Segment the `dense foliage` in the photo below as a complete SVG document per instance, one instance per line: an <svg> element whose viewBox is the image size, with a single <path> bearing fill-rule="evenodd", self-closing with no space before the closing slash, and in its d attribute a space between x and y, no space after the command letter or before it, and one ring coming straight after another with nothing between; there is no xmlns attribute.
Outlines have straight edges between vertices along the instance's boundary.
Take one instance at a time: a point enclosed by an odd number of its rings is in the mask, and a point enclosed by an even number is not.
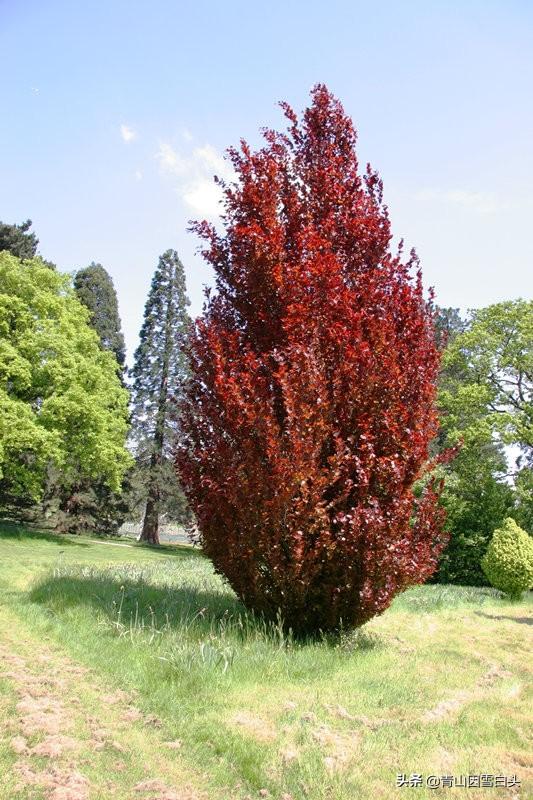
<svg viewBox="0 0 533 800"><path fill-rule="evenodd" d="M101 534L112 535L117 533L120 526L130 514L129 495L131 469L126 472L118 490L110 488L103 478L86 476L81 473L78 477L68 480L61 470L51 466L48 470L42 501L35 507L24 514L24 518L51 527L61 533L84 534Z"/></svg>
<svg viewBox="0 0 533 800"><path fill-rule="evenodd" d="M48 471L42 503L34 512L37 521L43 520L60 532L79 533L115 533L128 514L128 491L123 491L130 486L127 472L119 491L111 490L102 476L92 477L83 474L67 477L62 470L51 467ZM102 266L93 262L89 267L79 270L74 276L74 290L78 299L89 311L89 323L99 336L101 347L114 353L118 375L122 376L125 362L125 347L118 310L118 301L112 279Z"/></svg>
<svg viewBox="0 0 533 800"><path fill-rule="evenodd" d="M481 561L486 551L495 526L499 526L508 515L513 512L514 494L512 487L486 470L482 455L478 464L475 449L470 445L462 449L458 457L461 461L460 465L446 477L441 501L446 511L446 528L450 534L450 540L442 554L435 580L439 582L473 586L482 586L487 585L486 577L481 567ZM468 471L471 464L472 470Z"/></svg>
<svg viewBox="0 0 533 800"><path fill-rule="evenodd" d="M103 348L113 352L120 367L123 368L125 363L125 345L118 308L118 301L112 279L102 265L93 262L87 267L78 271L74 279L74 287L77 297L90 310L90 324L98 333Z"/></svg>
<svg viewBox="0 0 533 800"><path fill-rule="evenodd" d="M53 465L60 469L65 482L74 481L81 475L100 478L112 489L117 490L131 459L124 446L127 429L127 393L119 382L114 355L101 349L97 336L88 323L88 312L75 297L69 285L69 279L46 267L39 259L22 261L4 251L0 256L0 493L3 498L37 498L41 496L48 469Z"/></svg>
<svg viewBox="0 0 533 800"><path fill-rule="evenodd" d="M18 258L23 259L31 259L36 256L39 242L35 233L30 230L33 222L29 219L19 225L0 222L0 251L6 250Z"/></svg>
<svg viewBox="0 0 533 800"><path fill-rule="evenodd" d="M124 488L123 498L127 506L127 518L136 524L144 522L151 484L152 480L158 488L158 521L188 527L192 520L191 512L182 488L177 478L173 460L167 453L163 452L160 463L156 466L152 467L146 451L138 450L138 455L132 468L127 475L127 484ZM168 443L164 450L170 449Z"/></svg>
<svg viewBox="0 0 533 800"><path fill-rule="evenodd" d="M514 485L515 493L515 507L513 515L519 525L533 536L533 458L525 459L520 457L517 461L518 474L516 476Z"/></svg>
<svg viewBox="0 0 533 800"><path fill-rule="evenodd" d="M507 518L501 527L495 531L486 553L482 560L482 567L491 584L514 599L519 599L523 592L533 587L533 539L517 525L513 519Z"/></svg>
<svg viewBox="0 0 533 800"><path fill-rule="evenodd" d="M533 452L533 301L518 300L500 303L474 311L467 329L450 344L444 359L444 366L461 372L462 378L459 400L469 405L479 418L482 424L486 421L505 444L518 445L529 457Z"/></svg>
<svg viewBox="0 0 533 800"><path fill-rule="evenodd" d="M513 509L513 490L505 480L507 463L502 443L495 440L492 426L487 419L488 411L479 405L477 393L464 389L470 382L464 363L448 356L461 342L461 337L469 328L470 322L461 318L458 309L436 308L436 326L437 342L444 355L439 376L438 404L440 413L440 426L438 436L432 447L438 452L462 442L458 455L441 470L446 479L440 501L446 510L446 528L450 533L450 539L439 560L439 568L433 579L443 583L455 583L467 585L487 585L487 580L481 568L481 561L494 530Z"/></svg>
<svg viewBox="0 0 533 800"><path fill-rule="evenodd" d="M421 497L415 500L412 487L427 465L429 444L436 434L435 385L439 363L431 310L424 298L418 261L413 251L407 260L390 252L391 231L380 179L370 168L361 177L355 152L356 132L338 101L319 84L301 122L286 104L282 105L290 124L286 135L267 130L265 148L253 153L246 143L228 152L239 182L225 187L224 235L204 221L194 228L208 242L204 255L215 271L217 294L208 298L204 317L197 322L190 349L192 375L182 407L183 437L176 460L200 529L200 541L217 568L247 605L271 618L281 611L285 624L300 632L360 624L387 608L395 595L409 585L423 582L432 573L445 540L435 484L429 480Z"/></svg>
<svg viewBox="0 0 533 800"><path fill-rule="evenodd" d="M153 277L144 313L139 345L134 355L132 401L132 433L136 454L137 469L144 481L146 502L141 539L158 544L159 515L163 510L163 502L168 507L170 500L184 497L174 471L169 469L171 455L176 443L176 422L175 405L182 391L182 385L187 373L187 360L182 348L188 335L190 322L187 312L189 301L186 294L184 268L175 250L168 250L161 256Z"/></svg>
<svg viewBox="0 0 533 800"><path fill-rule="evenodd" d="M441 414L439 447L448 447L462 441L460 453L445 469L446 478L442 501L447 513L447 526L452 536L440 560L438 575L439 581L475 585L486 585L487 579L481 567L481 561L494 531L510 514L531 530L532 503L530 462L532 450L531 446L533 358L533 304L519 300L502 303L472 312L469 319L464 322L446 310L438 316L454 323L447 330L447 341L439 382L439 407ZM517 444L522 451L518 467L510 474L503 444ZM514 488L508 477L515 477Z"/></svg>

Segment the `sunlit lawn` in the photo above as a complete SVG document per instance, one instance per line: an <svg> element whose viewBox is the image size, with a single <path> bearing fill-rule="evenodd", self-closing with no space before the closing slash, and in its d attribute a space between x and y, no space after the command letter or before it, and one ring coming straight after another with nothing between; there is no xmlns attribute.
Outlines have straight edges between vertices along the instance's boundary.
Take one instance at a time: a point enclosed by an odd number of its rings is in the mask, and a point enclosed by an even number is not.
<svg viewBox="0 0 533 800"><path fill-rule="evenodd" d="M5 529L0 536L0 602L38 639L47 635L75 659L118 687L137 691L141 710L162 720L162 738L183 741L178 756L202 777L204 796L216 798L272 797L343 799L416 796L517 797L516 789L460 789L396 788L397 773L431 775L516 775L522 780L522 798L533 790L531 659L532 632L531 596L514 605L492 590L442 586L417 587L398 597L391 609L356 633L297 643L280 630L248 615L205 558L191 547L170 547L156 551L136 546L125 547ZM9 716L11 699L5 690L3 703Z"/></svg>

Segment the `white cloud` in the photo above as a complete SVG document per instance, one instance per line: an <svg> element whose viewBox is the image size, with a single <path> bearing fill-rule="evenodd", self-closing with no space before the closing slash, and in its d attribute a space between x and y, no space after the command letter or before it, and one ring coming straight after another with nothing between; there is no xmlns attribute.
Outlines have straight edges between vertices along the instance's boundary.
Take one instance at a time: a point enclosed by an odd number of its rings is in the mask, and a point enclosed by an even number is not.
<svg viewBox="0 0 533 800"><path fill-rule="evenodd" d="M218 216L221 212L220 203L222 197L220 187L213 182L206 180L198 180L190 188L184 192L182 196L184 201L192 209L199 214L210 218Z"/></svg>
<svg viewBox="0 0 533 800"><path fill-rule="evenodd" d="M205 168L211 168L217 171L221 178L231 170L228 163L212 146L208 144L201 148L197 148L193 151L193 155L197 162L205 166Z"/></svg>
<svg viewBox="0 0 533 800"><path fill-rule="evenodd" d="M501 204L497 196L494 192L477 192L460 190L446 192L446 198L449 202L474 211L481 214L492 213L496 211L500 208Z"/></svg>
<svg viewBox="0 0 533 800"><path fill-rule="evenodd" d="M143 174L141 170L136 170L134 174L135 180L138 181L142 180L143 176Z"/></svg>
<svg viewBox="0 0 533 800"><path fill-rule="evenodd" d="M125 143L129 143L137 138L137 133L131 128L124 124L121 124L120 129L121 137Z"/></svg>
<svg viewBox="0 0 533 800"><path fill-rule="evenodd" d="M195 147L186 154L178 153L168 142L161 142L156 156L162 173L177 178L177 192L185 204L197 214L211 218L216 218L221 212L220 202L222 198L222 190L214 181L214 175L229 182L235 180L235 175L230 165L214 147L208 144L201 147Z"/></svg>
<svg viewBox="0 0 533 800"><path fill-rule="evenodd" d="M461 189L450 190L436 189L426 189L418 192L416 196L418 200L427 201L434 201L441 202L480 214L491 214L505 207L505 203L503 203L495 192L472 191Z"/></svg>
<svg viewBox="0 0 533 800"><path fill-rule="evenodd" d="M160 164L161 172L169 174L174 174L180 176L184 175L189 168L189 164L174 150L170 144L166 143L161 143L156 156Z"/></svg>

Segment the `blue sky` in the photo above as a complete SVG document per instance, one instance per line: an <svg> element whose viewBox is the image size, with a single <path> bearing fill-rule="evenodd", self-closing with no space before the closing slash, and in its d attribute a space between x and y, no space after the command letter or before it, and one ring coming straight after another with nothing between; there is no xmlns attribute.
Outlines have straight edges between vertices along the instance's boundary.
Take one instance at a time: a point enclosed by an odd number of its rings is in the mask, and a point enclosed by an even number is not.
<svg viewBox="0 0 533 800"><path fill-rule="evenodd" d="M178 250L185 265L193 314L201 311L203 284L211 282L211 273L195 253L198 243L187 230L187 220L216 214L216 197L210 177L227 169L222 159L224 149L243 137L258 146L261 126L283 126L277 100L288 100L298 112L307 105L311 85L323 81L341 100L358 127L360 162L370 161L382 174L394 232L420 253L426 285L434 285L438 303L466 309L533 293L533 102L533 4L529 0L421 2L293 1L261 3L237 0L201 2L132 1L0 0L0 29L2 120L0 127L0 219L13 223L32 218L42 254L67 272L99 260L115 280L130 358L136 342L146 295L159 254L170 247Z"/></svg>

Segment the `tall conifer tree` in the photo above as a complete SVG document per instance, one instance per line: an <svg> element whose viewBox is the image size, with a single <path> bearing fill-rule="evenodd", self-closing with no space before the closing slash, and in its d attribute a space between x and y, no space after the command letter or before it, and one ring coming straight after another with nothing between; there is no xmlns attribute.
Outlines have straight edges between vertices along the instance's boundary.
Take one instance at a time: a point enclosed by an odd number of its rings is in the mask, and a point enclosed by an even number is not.
<svg viewBox="0 0 533 800"><path fill-rule="evenodd" d="M186 293L184 269L176 251L168 250L161 256L153 277L144 313L144 319L140 334L140 342L134 356L132 397L133 405L133 424L132 429L138 460L145 461L148 469L147 487L148 491L141 540L154 544L159 544L159 516L163 483L168 480L168 471L163 468L172 454L176 439L176 424L173 409L174 401L180 397L184 379L187 373L187 360L181 348L190 328L190 319L186 310L189 303Z"/></svg>
<svg viewBox="0 0 533 800"><path fill-rule="evenodd" d="M118 308L118 302L115 288L111 277L101 264L92 262L89 266L78 271L74 280L74 287L79 300L91 311L91 324L98 333L103 348L112 351L115 355L118 363L122 369L125 363L125 345Z"/></svg>

